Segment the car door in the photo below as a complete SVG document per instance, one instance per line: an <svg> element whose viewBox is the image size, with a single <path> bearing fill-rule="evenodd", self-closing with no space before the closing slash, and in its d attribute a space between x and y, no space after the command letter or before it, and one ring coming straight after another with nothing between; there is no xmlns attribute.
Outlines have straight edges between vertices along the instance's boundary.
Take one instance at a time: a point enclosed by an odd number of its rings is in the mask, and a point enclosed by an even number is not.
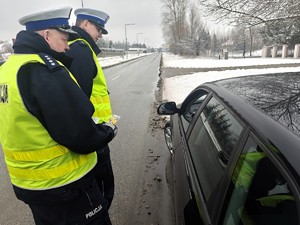
<svg viewBox="0 0 300 225"><path fill-rule="evenodd" d="M192 92L187 97L181 105L178 115L173 117L173 127L174 135L173 133L174 155L173 159L174 177L174 188L175 192L174 194L176 217L176 224L182 224L184 220L184 215L182 206L186 207L185 211L192 212L194 202L189 202L191 198L190 195L191 194L189 184L188 176L186 168L185 156L186 146L186 134L188 129L190 125L193 121L194 116L202 105L205 104L205 100L209 93L207 90L201 89L197 89Z"/></svg>
<svg viewBox="0 0 300 225"><path fill-rule="evenodd" d="M243 130L243 124L235 118L225 104L219 99L209 94L198 109L198 111L193 115L180 149L175 151L175 170L176 168L175 176L176 182L175 186L177 211L179 224L211 224L211 212L216 199L220 193L219 187L225 174L225 170L231 153L235 147ZM182 112L182 124L186 119ZM180 128L185 131L184 124Z"/></svg>
<svg viewBox="0 0 300 225"><path fill-rule="evenodd" d="M266 148L253 133L250 133L244 146L231 177L229 188L223 204L223 211L220 217L218 224L229 225L244 225L253 224L257 225L264 224L275 224L273 225L290 224L295 225L300 223L299 218L299 191L297 191L298 186L292 172L282 161L276 159L275 155L280 153L275 147L270 144Z"/></svg>

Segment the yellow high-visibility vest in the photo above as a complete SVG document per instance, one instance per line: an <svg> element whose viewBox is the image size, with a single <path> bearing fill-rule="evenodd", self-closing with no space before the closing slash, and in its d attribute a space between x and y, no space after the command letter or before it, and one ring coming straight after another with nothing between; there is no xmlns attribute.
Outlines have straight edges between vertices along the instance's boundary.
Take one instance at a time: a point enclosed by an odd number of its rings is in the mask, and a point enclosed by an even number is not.
<svg viewBox="0 0 300 225"><path fill-rule="evenodd" d="M44 190L59 187L73 182L81 178L86 174L93 169L97 162L97 156L95 152L84 155L75 153L54 141L38 119L28 112L24 105L18 88L17 79L17 75L20 68L24 65L30 63L37 63L46 64L38 54L12 54L9 58L1 67L0 74L0 140L4 153L5 159L12 184L23 189L34 190ZM73 80L76 82L75 78L69 73ZM62 64L58 62L62 67Z"/></svg>
<svg viewBox="0 0 300 225"><path fill-rule="evenodd" d="M80 41L84 42L90 48L93 55L93 58L97 68L97 74L93 80L92 95L91 93L90 99L94 106L95 110L95 111L93 115L94 121L97 123L108 122L112 117L112 110L106 82L102 69L97 57L89 43L86 40L82 39L77 39L72 41L71 41L67 44L71 45L75 42Z"/></svg>
<svg viewBox="0 0 300 225"><path fill-rule="evenodd" d="M238 161L233 175L232 180L236 187L243 187L247 192L249 189L249 187L255 174L256 170L257 164L260 160L266 156L265 153L261 152L253 152L249 153L242 153Z"/></svg>

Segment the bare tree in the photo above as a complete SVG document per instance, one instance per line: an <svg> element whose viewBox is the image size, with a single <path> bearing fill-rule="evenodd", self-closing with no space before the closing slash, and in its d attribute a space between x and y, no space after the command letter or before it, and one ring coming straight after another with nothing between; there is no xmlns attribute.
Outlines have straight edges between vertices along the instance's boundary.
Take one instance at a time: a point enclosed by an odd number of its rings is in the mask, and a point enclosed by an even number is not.
<svg viewBox="0 0 300 225"><path fill-rule="evenodd" d="M197 0L204 14L212 18L218 22L226 20L230 25L242 25L246 28L257 26L261 28L266 40L267 41L272 39L274 43L288 43L300 41L299 33L300 27L299 21L300 19L300 0L222 0Z"/></svg>
<svg viewBox="0 0 300 225"><path fill-rule="evenodd" d="M211 41L211 50L212 56L216 56L215 55L218 50L218 42L217 38L215 34L213 34Z"/></svg>
<svg viewBox="0 0 300 225"><path fill-rule="evenodd" d="M169 46L170 51L176 54L185 55L191 55L198 56L206 51L209 47L211 43L210 39L211 39L210 35L203 23L198 10L194 4L189 4L189 0L162 0L164 8L163 13L163 19L162 21L164 33L164 37Z"/></svg>
<svg viewBox="0 0 300 225"><path fill-rule="evenodd" d="M247 56L246 55L246 52L249 52L249 56L251 57L254 50L261 49L262 43L263 45L261 38L259 38L258 30L254 27L245 28L245 26L241 25L233 29L230 36L235 46L234 50L238 51L242 51L243 57ZM257 45L259 46L257 49Z"/></svg>
<svg viewBox="0 0 300 225"><path fill-rule="evenodd" d="M190 5L189 16L189 28L190 26L189 32L190 34L188 38L188 41L191 47L191 51L195 54L193 55L199 56L202 50L207 50L210 40L209 34L206 30L202 21L198 10L193 3Z"/></svg>
<svg viewBox="0 0 300 225"><path fill-rule="evenodd" d="M165 33L169 33L168 38L169 36L169 43L174 49L176 54L177 50L180 54L182 50L181 47L181 41L184 40L186 33L187 28L186 23L186 11L188 6L189 0L160 0L163 4L163 25L165 32Z"/></svg>
<svg viewBox="0 0 300 225"><path fill-rule="evenodd" d="M234 24L239 23L243 23L249 26L254 26L260 24L270 23L274 21L285 20L292 21L300 17L300 2L297 0L238 0L197 0L200 6L205 7L206 15L213 16L216 20L220 21L225 19Z"/></svg>
<svg viewBox="0 0 300 225"><path fill-rule="evenodd" d="M3 53L13 53L13 51L12 44L10 42L6 41L7 42L2 42L0 52Z"/></svg>
<svg viewBox="0 0 300 225"><path fill-rule="evenodd" d="M299 18L292 21L287 21L289 20L283 21L274 21L271 23L267 23L266 26L260 28L262 36L264 39L264 43L269 44L277 43L293 45L298 44L300 41L300 18Z"/></svg>

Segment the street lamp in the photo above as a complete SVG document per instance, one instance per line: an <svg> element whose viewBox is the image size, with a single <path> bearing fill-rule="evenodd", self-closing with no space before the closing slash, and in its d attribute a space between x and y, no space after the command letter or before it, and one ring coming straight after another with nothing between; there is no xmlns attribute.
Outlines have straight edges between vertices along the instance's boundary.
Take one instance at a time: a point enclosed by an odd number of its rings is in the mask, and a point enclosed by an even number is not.
<svg viewBox="0 0 300 225"><path fill-rule="evenodd" d="M131 24L125 24L125 52L127 59L128 57L127 53L126 55L127 47L127 37L126 26L132 25L136 25L133 23L129 23Z"/></svg>
<svg viewBox="0 0 300 225"><path fill-rule="evenodd" d="M84 7L83 0L81 0L81 3L83 9Z"/></svg>

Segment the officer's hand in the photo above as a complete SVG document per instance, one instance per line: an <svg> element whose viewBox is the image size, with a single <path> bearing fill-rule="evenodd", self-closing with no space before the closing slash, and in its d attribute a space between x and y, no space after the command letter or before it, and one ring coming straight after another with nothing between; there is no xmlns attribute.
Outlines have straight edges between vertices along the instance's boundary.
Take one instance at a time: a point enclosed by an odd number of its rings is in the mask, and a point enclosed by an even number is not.
<svg viewBox="0 0 300 225"><path fill-rule="evenodd" d="M118 129L116 125L110 122L103 123L104 126L110 127L113 131L114 137L117 135Z"/></svg>

